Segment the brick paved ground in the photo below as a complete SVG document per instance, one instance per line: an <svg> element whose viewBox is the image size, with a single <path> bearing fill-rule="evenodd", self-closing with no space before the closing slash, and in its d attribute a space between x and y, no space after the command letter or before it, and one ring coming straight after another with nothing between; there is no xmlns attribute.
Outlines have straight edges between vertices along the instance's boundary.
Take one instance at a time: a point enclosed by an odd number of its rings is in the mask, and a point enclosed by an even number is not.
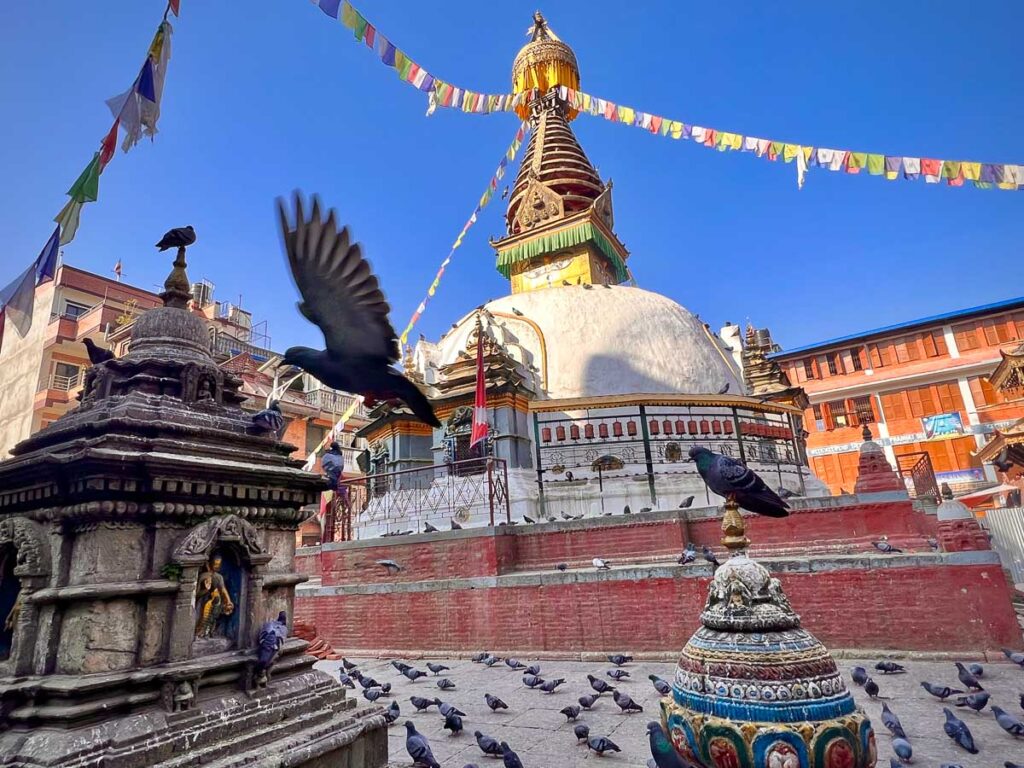
<svg viewBox="0 0 1024 768"><path fill-rule="evenodd" d="M405 749L404 722L409 715L420 732L426 735L442 768L460 768L471 763L498 768L500 761L482 755L471 732L477 729L497 739L507 741L520 756L526 768L574 768L578 766L645 766L649 753L644 725L658 715L658 695L646 676L652 673L671 681L674 665L660 662L635 662L626 666L632 677L620 687L645 707L644 712L625 716L606 694L591 712L584 712L580 720L589 724L592 734L609 736L623 751L598 761L584 746L577 746L572 727L558 711L590 690L587 673L603 677L612 664L574 661L539 661L544 679L563 677L568 681L551 695L522 686L522 672L514 672L502 663L491 668L462 659L429 659L450 666L452 671L444 673L458 685L450 692L439 691L432 676L412 683L397 673L385 659L356 659L364 673L393 685L392 693L402 709L402 716L390 731L390 757L393 768L408 768L412 764ZM914 747L914 764L936 767L947 762L969 768L996 768L1009 760L1024 763L1024 738L1015 740L1000 729L988 709L979 714L969 710L955 710L971 729L981 753L971 756L957 747L942 733L943 705L918 686L921 680L957 687L956 669L951 662L907 661L908 675L874 676L890 706L899 716ZM1024 715L1018 700L1024 689L1024 670L1007 663L985 663L985 682L994 702L1021 719ZM468 714L463 720L466 731L459 737L449 736L435 707L423 714L413 714L409 696L440 697ZM880 722L881 702L868 700L859 688L854 687L855 697L870 715L878 738L880 766L887 766L892 754L889 735ZM484 691L500 697L509 705L509 710L492 713L483 702ZM840 666L845 671L855 664L872 667L876 660L857 662L842 659ZM341 664L326 661L317 666L333 673ZM425 660L415 660L415 666L426 671Z"/></svg>

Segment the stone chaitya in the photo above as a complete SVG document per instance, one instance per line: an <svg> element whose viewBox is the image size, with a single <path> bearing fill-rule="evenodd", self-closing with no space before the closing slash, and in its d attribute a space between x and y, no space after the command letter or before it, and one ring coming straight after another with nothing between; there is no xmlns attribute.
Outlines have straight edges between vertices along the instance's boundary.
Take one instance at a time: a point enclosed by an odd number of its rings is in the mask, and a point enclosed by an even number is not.
<svg viewBox="0 0 1024 768"><path fill-rule="evenodd" d="M383 715L378 708L359 708L329 676L314 670L303 639L288 637L270 671L256 673L254 648L259 627L282 612L292 621L295 586L306 578L293 570L295 530L324 484L289 456L294 448L255 428L241 407L240 380L215 365L205 324L189 311L183 248L162 293L165 306L142 314L134 325L129 354L89 369L79 407L14 448L12 459L0 464L0 753L4 766L90 766L265 765L383 765L388 757Z"/></svg>

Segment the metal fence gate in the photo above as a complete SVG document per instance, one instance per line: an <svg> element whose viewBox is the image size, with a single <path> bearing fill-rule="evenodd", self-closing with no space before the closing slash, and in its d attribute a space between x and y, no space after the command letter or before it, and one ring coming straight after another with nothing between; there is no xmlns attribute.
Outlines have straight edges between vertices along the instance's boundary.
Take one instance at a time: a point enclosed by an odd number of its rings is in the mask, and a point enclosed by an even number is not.
<svg viewBox="0 0 1024 768"><path fill-rule="evenodd" d="M987 511L981 523L990 531L993 546L999 554L1004 567L1009 571L1015 584L1024 584L1024 508L1001 508Z"/></svg>

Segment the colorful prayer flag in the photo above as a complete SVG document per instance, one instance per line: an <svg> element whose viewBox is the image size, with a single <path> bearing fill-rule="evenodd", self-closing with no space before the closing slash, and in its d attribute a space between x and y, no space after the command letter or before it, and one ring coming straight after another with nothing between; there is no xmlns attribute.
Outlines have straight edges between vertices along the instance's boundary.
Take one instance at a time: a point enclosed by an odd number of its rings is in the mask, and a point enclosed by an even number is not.
<svg viewBox="0 0 1024 768"><path fill-rule="evenodd" d="M89 164L82 172L67 193L72 199L87 202L95 201L98 196L98 190L99 176L101 171L100 164L100 153L96 152Z"/></svg>

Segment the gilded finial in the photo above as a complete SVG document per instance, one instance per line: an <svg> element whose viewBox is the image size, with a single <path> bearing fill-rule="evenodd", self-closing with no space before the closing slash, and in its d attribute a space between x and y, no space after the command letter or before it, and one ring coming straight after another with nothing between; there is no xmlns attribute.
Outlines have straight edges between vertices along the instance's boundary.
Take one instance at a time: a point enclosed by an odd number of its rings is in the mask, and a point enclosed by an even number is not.
<svg viewBox="0 0 1024 768"><path fill-rule="evenodd" d="M723 506L722 533L721 544L732 553L737 553L745 549L750 545L750 541L745 535L745 524L737 503L733 497L729 496Z"/></svg>
<svg viewBox="0 0 1024 768"><path fill-rule="evenodd" d="M192 226L170 229L155 246L161 251L177 247L177 254L171 271L164 283L164 292L160 294L165 306L186 309L191 298L190 284L186 271L185 250L189 246L195 243L196 235Z"/></svg>
<svg viewBox="0 0 1024 768"><path fill-rule="evenodd" d="M865 442L872 440L872 433L869 425L865 424L864 423L862 431L862 437Z"/></svg>

